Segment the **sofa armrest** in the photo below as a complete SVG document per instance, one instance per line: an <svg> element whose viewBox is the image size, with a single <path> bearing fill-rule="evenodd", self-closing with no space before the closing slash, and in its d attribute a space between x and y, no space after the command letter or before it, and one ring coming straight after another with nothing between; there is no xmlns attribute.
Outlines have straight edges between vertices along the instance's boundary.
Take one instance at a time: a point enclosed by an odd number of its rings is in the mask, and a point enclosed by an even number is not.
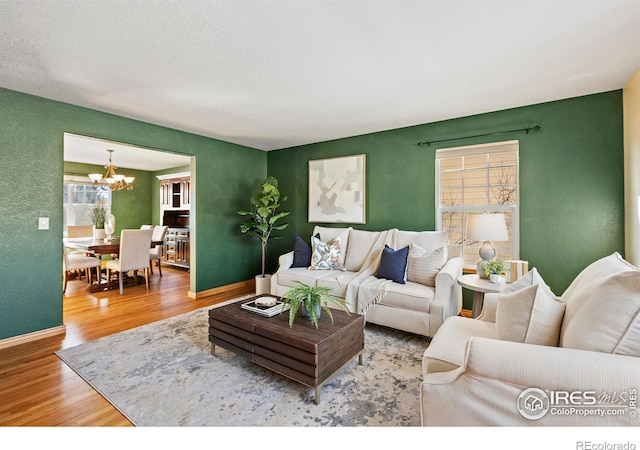
<svg viewBox="0 0 640 450"><path fill-rule="evenodd" d="M462 291L461 286L457 283L457 279L462 273L463 260L459 257L454 257L449 259L438 273L436 277L435 286L435 294L429 310L430 317L429 328L432 337L447 317L458 315L462 308Z"/></svg>
<svg viewBox="0 0 640 450"><path fill-rule="evenodd" d="M539 420L526 419L518 410L518 398L523 391L529 388L537 388L545 392L578 392L578 396L588 392L598 397L598 408L625 408L628 404L631 390L636 389L640 373L639 359L635 357L581 350L518 343L485 338L471 338L467 345L466 360L464 366L451 372L426 375L421 386L421 402L423 425L449 425L556 426L580 426L637 425L639 421L629 414L619 415L582 415L576 412L553 413L551 409ZM561 402L549 406L572 406ZM585 404L591 400L584 398Z"/></svg>
<svg viewBox="0 0 640 450"><path fill-rule="evenodd" d="M499 294L497 293L485 293L484 298L482 310L476 319L484 321L495 323L496 319L497 306L498 302Z"/></svg>
<svg viewBox="0 0 640 450"><path fill-rule="evenodd" d="M284 270L291 268L294 258L294 253L295 252L291 251L290 252L283 254L279 256L278 261L279 266L277 270L277 271Z"/></svg>

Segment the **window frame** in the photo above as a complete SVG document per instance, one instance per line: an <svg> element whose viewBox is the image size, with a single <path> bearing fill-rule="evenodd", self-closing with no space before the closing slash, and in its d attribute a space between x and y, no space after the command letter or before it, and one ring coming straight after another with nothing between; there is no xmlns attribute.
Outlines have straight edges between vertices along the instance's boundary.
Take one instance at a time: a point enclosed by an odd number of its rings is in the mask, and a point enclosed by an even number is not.
<svg viewBox="0 0 640 450"><path fill-rule="evenodd" d="M519 217L520 201L520 183L519 140L511 140L456 147L436 148L435 187L436 221L436 228L439 232L444 230L443 213L448 211L464 213L489 213L508 212L512 214L511 235L511 255L508 259L519 260L519 247L520 236ZM515 153L515 180L516 194L515 205L441 205L441 161L447 158L468 157L482 155L492 155L500 153ZM462 220L462 244L448 244L449 255L461 256L464 260L466 248L476 248L467 244L466 235L466 214ZM475 261L473 262L463 262L463 266L466 270L475 269ZM461 188L464 193L464 174L465 168L464 161L461 168L463 183ZM491 190L492 184L488 182L486 188ZM500 247L500 243L496 243L496 247ZM487 166L488 173L491 166Z"/></svg>
<svg viewBox="0 0 640 450"><path fill-rule="evenodd" d="M63 191L67 184L80 185L93 186L93 183L85 177L70 175L64 175L63 180ZM105 207L107 214L111 214L112 198L112 191L106 188L107 198L99 200L95 203L92 204L94 207L98 205ZM65 211L69 204L64 202L64 192L63 194L63 235L66 236L67 232L67 225L68 215ZM90 225L85 223L78 224L77 222L70 225ZM99 186L104 187L104 184ZM91 205L88 203L85 205Z"/></svg>

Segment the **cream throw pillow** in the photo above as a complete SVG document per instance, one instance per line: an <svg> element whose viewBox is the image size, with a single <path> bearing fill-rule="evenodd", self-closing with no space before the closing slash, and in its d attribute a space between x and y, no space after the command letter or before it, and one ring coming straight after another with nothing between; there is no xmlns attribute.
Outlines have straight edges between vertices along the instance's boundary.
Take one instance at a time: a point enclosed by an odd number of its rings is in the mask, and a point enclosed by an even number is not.
<svg viewBox="0 0 640 450"><path fill-rule="evenodd" d="M496 316L496 328L499 339L530 344L553 346L558 346L560 330L565 308L564 304L558 300L538 283L511 293L499 295Z"/></svg>
<svg viewBox="0 0 640 450"><path fill-rule="evenodd" d="M407 272L406 277L407 281L414 282L429 286L435 287L435 280L438 273L446 262L445 259L444 247L441 247L434 251L430 251L423 248L416 244L412 243L410 247L407 265Z"/></svg>

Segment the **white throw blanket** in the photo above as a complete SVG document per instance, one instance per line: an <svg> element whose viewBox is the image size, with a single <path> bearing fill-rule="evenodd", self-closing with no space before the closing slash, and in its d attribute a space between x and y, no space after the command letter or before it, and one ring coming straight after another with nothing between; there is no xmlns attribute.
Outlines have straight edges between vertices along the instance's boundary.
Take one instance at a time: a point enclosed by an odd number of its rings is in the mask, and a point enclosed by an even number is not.
<svg viewBox="0 0 640 450"><path fill-rule="evenodd" d="M355 277L348 281L348 275L338 276L338 283L344 288L346 283L346 290L345 299L348 304L355 305L356 313L363 314L373 306L382 300L391 281L386 279L380 279L375 277L385 245L395 249L396 245L397 229L389 229L378 233L375 241L366 257L362 267Z"/></svg>

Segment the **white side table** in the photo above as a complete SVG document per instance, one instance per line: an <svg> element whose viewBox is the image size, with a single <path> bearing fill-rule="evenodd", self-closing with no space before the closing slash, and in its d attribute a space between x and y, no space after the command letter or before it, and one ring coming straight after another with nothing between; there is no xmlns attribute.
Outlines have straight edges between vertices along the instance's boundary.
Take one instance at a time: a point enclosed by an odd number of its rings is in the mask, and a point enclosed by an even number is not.
<svg viewBox="0 0 640 450"><path fill-rule="evenodd" d="M507 287L507 283L495 284L497 283L492 283L487 279L482 279L476 274L465 274L458 277L457 281L462 287L474 291L472 310L472 317L477 317L482 309L485 293L498 293Z"/></svg>

